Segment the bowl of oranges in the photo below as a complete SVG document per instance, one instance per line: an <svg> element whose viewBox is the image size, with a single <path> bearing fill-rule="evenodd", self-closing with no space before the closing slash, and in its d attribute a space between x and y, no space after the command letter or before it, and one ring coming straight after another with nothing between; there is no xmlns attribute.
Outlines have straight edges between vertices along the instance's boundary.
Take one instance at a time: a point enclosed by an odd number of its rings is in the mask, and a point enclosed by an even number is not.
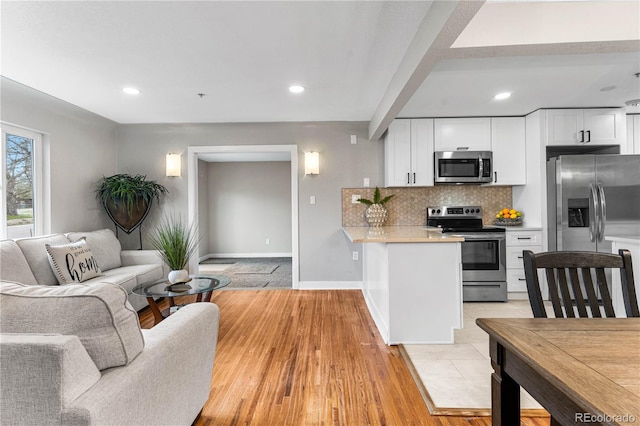
<svg viewBox="0 0 640 426"><path fill-rule="evenodd" d="M494 222L495 225L504 226L515 226L522 225L523 221L523 212L510 208L504 208L499 211L496 215Z"/></svg>

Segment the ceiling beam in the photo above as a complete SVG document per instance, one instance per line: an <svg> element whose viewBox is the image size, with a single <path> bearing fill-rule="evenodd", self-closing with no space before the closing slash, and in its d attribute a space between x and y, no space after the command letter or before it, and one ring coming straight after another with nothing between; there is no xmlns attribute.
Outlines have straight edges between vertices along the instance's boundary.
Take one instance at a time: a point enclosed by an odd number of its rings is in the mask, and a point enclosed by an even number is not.
<svg viewBox="0 0 640 426"><path fill-rule="evenodd" d="M447 51L482 6L486 1L462 0L460 1L434 1L428 11L392 79L369 123L369 140L375 140L380 139L389 125L410 99L437 63L447 55Z"/></svg>

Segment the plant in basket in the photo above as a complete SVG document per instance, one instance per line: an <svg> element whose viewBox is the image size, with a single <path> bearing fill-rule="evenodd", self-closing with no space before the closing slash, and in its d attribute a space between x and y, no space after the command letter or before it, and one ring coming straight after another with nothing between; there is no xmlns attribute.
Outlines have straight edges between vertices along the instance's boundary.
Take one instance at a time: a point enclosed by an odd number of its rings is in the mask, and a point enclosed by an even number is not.
<svg viewBox="0 0 640 426"><path fill-rule="evenodd" d="M523 212L510 208L503 208L496 214L496 218L494 224L498 225L507 226L512 226L521 225L523 221L522 216L523 216Z"/></svg>

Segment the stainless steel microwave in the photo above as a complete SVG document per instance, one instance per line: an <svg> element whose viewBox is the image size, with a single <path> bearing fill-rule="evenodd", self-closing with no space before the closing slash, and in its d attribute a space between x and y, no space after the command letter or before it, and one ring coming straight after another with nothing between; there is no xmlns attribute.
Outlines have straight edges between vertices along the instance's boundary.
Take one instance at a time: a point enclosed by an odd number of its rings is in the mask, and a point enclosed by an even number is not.
<svg viewBox="0 0 640 426"><path fill-rule="evenodd" d="M434 177L435 183L487 183L492 181L492 151L439 151L434 154L435 158L434 165Z"/></svg>

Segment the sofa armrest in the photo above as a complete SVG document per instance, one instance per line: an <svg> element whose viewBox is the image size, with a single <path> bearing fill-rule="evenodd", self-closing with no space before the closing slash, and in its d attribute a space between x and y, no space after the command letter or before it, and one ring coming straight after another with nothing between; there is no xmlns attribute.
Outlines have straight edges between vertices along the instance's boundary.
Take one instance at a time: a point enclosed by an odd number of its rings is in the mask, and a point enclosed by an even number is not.
<svg viewBox="0 0 640 426"><path fill-rule="evenodd" d="M219 312L217 305L207 302L188 304L148 331L144 329L145 347L141 354L127 366L104 370L100 381L71 404L73 409L90 411L93 424L142 425L190 425L196 417L209 397L218 334Z"/></svg>
<svg viewBox="0 0 640 426"><path fill-rule="evenodd" d="M164 263L157 250L121 250L121 258L122 266L127 266L151 264L161 264L163 267L163 276L166 277L171 270L168 265Z"/></svg>
<svg viewBox="0 0 640 426"><path fill-rule="evenodd" d="M0 425L16 425L33 424L44 425L61 424L61 414L65 407L99 381L101 374L91 359L77 336L50 334L4 334L0 335L0 392L1 398ZM77 411L74 416L81 422L76 424L88 423L89 413L85 411Z"/></svg>

